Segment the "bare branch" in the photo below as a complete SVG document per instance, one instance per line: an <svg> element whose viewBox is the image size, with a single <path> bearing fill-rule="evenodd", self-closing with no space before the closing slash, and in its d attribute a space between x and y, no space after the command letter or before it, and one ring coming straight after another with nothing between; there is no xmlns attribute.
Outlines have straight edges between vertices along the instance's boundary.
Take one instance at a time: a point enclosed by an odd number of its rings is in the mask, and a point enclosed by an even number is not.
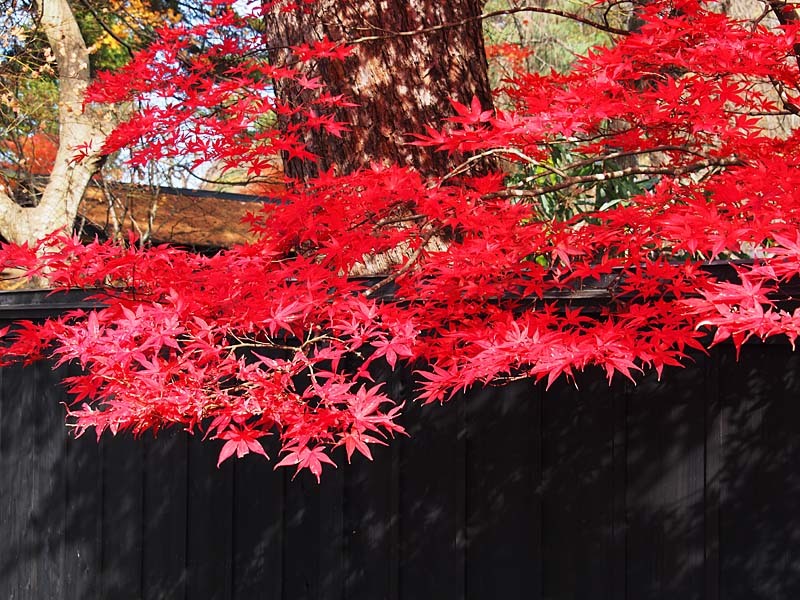
<svg viewBox="0 0 800 600"><path fill-rule="evenodd" d="M495 17L526 12L553 15L568 19L586 25L613 35L629 35L629 31L592 20L567 11L534 6L521 6L481 14L456 21L433 26L406 31L394 31L379 35L365 36L350 40L346 40L346 43L351 45L383 40L398 37L408 37L433 33L443 30L462 26L470 22L486 20Z"/></svg>
<svg viewBox="0 0 800 600"><path fill-rule="evenodd" d="M81 4L88 10L103 30L113 39L124 48L127 54L132 57L133 55L133 48L114 32L112 28L108 26L92 5L91 3L86 0L81 0Z"/></svg>
<svg viewBox="0 0 800 600"><path fill-rule="evenodd" d="M592 174L570 177L556 184L528 189L509 189L489 195L493 197L534 197L555 192L578 185L589 183L593 184L634 175L664 175L676 177L715 167L732 166L739 166L743 164L741 160L736 157L723 158L703 160L687 165L675 167L654 167L638 166L601 173Z"/></svg>
<svg viewBox="0 0 800 600"><path fill-rule="evenodd" d="M378 291L396 280L402 275L410 270L421 256L425 249L427 244L433 236L436 230L432 228L422 235L421 243L402 266L398 269L368 288L365 292L365 296L369 297L373 295Z"/></svg>

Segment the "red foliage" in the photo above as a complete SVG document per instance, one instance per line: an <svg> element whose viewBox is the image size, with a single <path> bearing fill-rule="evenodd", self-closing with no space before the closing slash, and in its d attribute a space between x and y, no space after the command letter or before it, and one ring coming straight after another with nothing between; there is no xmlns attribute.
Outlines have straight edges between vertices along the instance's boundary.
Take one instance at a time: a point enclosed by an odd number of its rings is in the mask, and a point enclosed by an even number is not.
<svg viewBox="0 0 800 600"><path fill-rule="evenodd" d="M516 43L505 42L497 44L487 45L486 50L487 58L492 59L501 58L508 62L509 66L516 70L524 68L525 61L534 54L533 49Z"/></svg>
<svg viewBox="0 0 800 600"><path fill-rule="evenodd" d="M42 133L36 133L29 136L19 138L15 140L4 140L3 145L3 151L13 156L13 161L0 161L0 166L12 168L18 165L30 174L39 175L48 175L52 169L58 148L58 140L50 135Z"/></svg>
<svg viewBox="0 0 800 600"><path fill-rule="evenodd" d="M76 399L68 415L78 429L147 431L175 425L225 441L219 459L264 451L258 440L273 433L281 437L282 464L319 475L334 447L370 456L369 446L403 430L397 422L400 408L371 378L369 366L377 361L417 368L421 401L443 401L469 386L525 377L551 381L594 365L632 379L642 371L680 365L690 352L730 338L738 346L751 338L800 335L800 315L775 301L778 288L800 275L800 136L794 129L779 137L766 129L761 115L796 111L799 77L794 48L797 27L766 28L732 20L696 0L648 3L641 14L646 24L608 48L595 48L564 75L519 74L505 90L515 107L502 112L454 103L454 117L417 134L416 143L448 152L483 152L502 156L528 169L526 178L430 179L408 169L379 167L341 177L325 174L310 183L288 185L282 204L268 206L250 219L259 241L205 257L166 247L140 249L63 239L59 250L5 247L2 262L46 275L56 289L99 288L104 307L26 326L7 336L6 361L48 353L60 362L77 361L86 372L67 381ZM308 159L299 128L265 129L256 125L268 108L279 115L300 114L334 134L344 126L332 116L346 98L330 95L313 79L300 82L317 95L302 106L281 105L270 93L271 78L298 77L291 65L267 65L253 58L268 42L231 12L220 11L215 21L192 28L167 30L120 73L103 76L92 92L95 102L139 98L145 108L110 139L108 150L133 145L135 162L186 151L233 164L268 164L264 156L278 151ZM541 201L561 191L591 199L599 183L638 176L639 192L562 220L542 216ZM377 286L347 276L369 256L399 249L406 258ZM325 40L295 49L297 60L338 60L347 48ZM747 255L734 280L717 280L705 262ZM603 301L582 305L575 300L587 289L605 292ZM186 52L200 35L207 38L206 53L188 60ZM572 158L567 168L553 163L553 147L567 148ZM631 166L608 166L621 157L638 157Z"/></svg>

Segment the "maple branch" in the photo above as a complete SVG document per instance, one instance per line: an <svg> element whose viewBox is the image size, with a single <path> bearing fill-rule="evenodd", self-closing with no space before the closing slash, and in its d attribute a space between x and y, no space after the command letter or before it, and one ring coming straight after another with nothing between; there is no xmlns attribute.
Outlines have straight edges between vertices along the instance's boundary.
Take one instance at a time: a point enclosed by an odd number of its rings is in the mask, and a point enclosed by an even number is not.
<svg viewBox="0 0 800 600"><path fill-rule="evenodd" d="M467 171L471 163L486 157L494 155L510 155L518 157L527 163L543 169L549 172L534 175L524 179L515 185L527 184L551 174L557 175L567 180L573 179L567 171L605 161L634 156L664 152L680 152L704 158L702 154L682 146L674 145L664 145L646 149L615 152L574 162L561 167L548 164L529 156L518 149L507 147L491 149L470 157L452 171L443 177L439 183L443 183L459 174Z"/></svg>
<svg viewBox="0 0 800 600"><path fill-rule="evenodd" d="M554 185L538 187L526 190L509 189L491 194L488 197L533 197L555 192L577 185L588 183L596 183L625 177L633 175L659 175L680 176L710 168L726 166L742 166L742 161L736 157L712 159L700 161L680 167L644 167L638 166L601 173L591 174L571 177Z"/></svg>
<svg viewBox="0 0 800 600"><path fill-rule="evenodd" d="M568 177L568 174L553 165L541 162L529 156L516 148L504 147L500 148L493 148L471 156L440 179L439 185L465 172L469 172L469 167L474 163L488 157L496 155L505 156L510 155L515 156L530 164L540 167L547 170L551 173L563 177Z"/></svg>
<svg viewBox="0 0 800 600"><path fill-rule="evenodd" d="M384 226L416 221L424 220L427 216L415 213L406 213L395 216L387 216L382 218L371 224L374 231ZM348 227L348 231L353 231L365 225L378 215L369 212L366 217L353 224ZM396 215L397 211L392 209L391 213Z"/></svg>
<svg viewBox="0 0 800 600"><path fill-rule="evenodd" d="M284 183L280 177L265 176L261 175L257 176L246 176L242 179L228 180L221 177L217 178L210 178L199 175L192 168L177 162L174 166L175 168L185 172L188 176L201 182L209 184L239 187L245 187L252 184L272 184L279 185Z"/></svg>
<svg viewBox="0 0 800 600"><path fill-rule="evenodd" d="M447 29L459 27L475 21L483 21L494 17L527 12L552 15L566 18L610 34L623 36L628 35L629 31L598 22L592 20L567 11L533 6L522 6L494 11L464 18L457 21L405 31L390 31L381 35L364 36L353 40L348 40L344 43L352 45L389 39L397 37L408 37L428 34ZM374 27L370 28L379 29Z"/></svg>
<svg viewBox="0 0 800 600"><path fill-rule="evenodd" d="M252 340L249 338L242 338L232 333L230 334L238 343L226 345L226 350L253 349L265 348L277 350L282 350L294 352L300 351L313 345L325 341L334 341L338 342L343 341L338 338L327 334L321 334L306 338L300 345L293 345L279 344L270 339L264 341Z"/></svg>
<svg viewBox="0 0 800 600"><path fill-rule="evenodd" d="M704 159L708 159L704 155L683 146L675 145L664 145L662 146L656 146L652 148L646 148L635 150L615 152L596 157L589 158L571 163L562 167L566 171L591 165L599 162L649 154L668 152L679 152L692 155Z"/></svg>
<svg viewBox="0 0 800 600"><path fill-rule="evenodd" d="M8 195L0 189L0 230L7 232L11 230L15 223L18 223L22 217L24 209L18 204ZM9 237L8 233L5 233L5 237Z"/></svg>
<svg viewBox="0 0 800 600"><path fill-rule="evenodd" d="M413 221L417 221L425 219L425 215L417 214L410 214L396 217L387 217L379 220L373 225L373 229L377 229L384 226L398 224Z"/></svg>
<svg viewBox="0 0 800 600"><path fill-rule="evenodd" d="M790 100L787 95L784 85L773 77L770 77L769 79L783 106L786 111L793 115L800 115L800 106ZM798 64L800 64L800 55L798 55Z"/></svg>
<svg viewBox="0 0 800 600"><path fill-rule="evenodd" d="M431 228L422 235L421 243L413 253L409 257L407 261L400 268L371 286L364 292L365 297L369 297L375 294L379 290L393 282L402 275L410 270L422 254L427 244L435 233L435 228Z"/></svg>
<svg viewBox="0 0 800 600"><path fill-rule="evenodd" d="M768 0L768 4L778 21L783 26L796 24L800 23L800 16L795 8L793 3L788 2L785 0ZM800 67L800 42L795 42L793 46L793 51L798 67Z"/></svg>

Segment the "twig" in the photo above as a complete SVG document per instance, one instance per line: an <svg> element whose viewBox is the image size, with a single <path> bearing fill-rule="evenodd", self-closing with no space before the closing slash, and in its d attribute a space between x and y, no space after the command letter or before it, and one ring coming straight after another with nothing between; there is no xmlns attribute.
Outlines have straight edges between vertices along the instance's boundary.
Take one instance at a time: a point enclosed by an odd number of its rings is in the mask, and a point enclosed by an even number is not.
<svg viewBox="0 0 800 600"><path fill-rule="evenodd" d="M680 167L633 167L602 173L591 174L571 177L557 184L529 189L509 189L489 195L489 197L519 197L538 196L562 190L577 185L588 183L595 183L635 175L662 175L679 176L714 167L743 165L744 163L737 157L704 160Z"/></svg>
<svg viewBox="0 0 800 600"><path fill-rule="evenodd" d="M369 287L364 293L365 297L370 297L385 286L393 282L399 277L410 270L416 261L418 260L434 233L435 229L432 228L422 236L421 242L417 249L411 254L404 265L380 281Z"/></svg>
<svg viewBox="0 0 800 600"><path fill-rule="evenodd" d="M373 225L373 229L377 229L384 226L391 225L413 221L418 221L424 219L426 215L416 214L409 214L395 217L387 217L379 220Z"/></svg>
<svg viewBox="0 0 800 600"><path fill-rule="evenodd" d="M543 163L525 154L521 151L515 148L502 147L490 149L470 157L441 178L438 185L440 185L464 172L468 171L470 165L484 158L495 155L512 155L517 157L528 163L542 168L562 177L569 177L566 173L554 166Z"/></svg>
<svg viewBox="0 0 800 600"><path fill-rule="evenodd" d="M600 162L641 155L662 152L679 152L696 156L699 158L706 158L705 156L684 146L672 145L663 145L654 147L635 150L615 152L574 162L562 167L565 170L570 170L587 166Z"/></svg>
<svg viewBox="0 0 800 600"><path fill-rule="evenodd" d="M105 32L107 34L119 44L123 47L129 56L132 57L134 53L130 45L118 36L105 22L90 3L86 0L81 0L81 4L86 8Z"/></svg>
<svg viewBox="0 0 800 600"><path fill-rule="evenodd" d="M614 35L629 35L629 31L597 22L566 11L533 6L522 6L485 13L442 24L413 30L392 32L380 35L365 36L351 40L343 40L347 44L352 45L401 37L408 37L433 33L446 29L462 26L470 22L481 21L498 16L509 15L524 12L528 12L554 15L572 20Z"/></svg>

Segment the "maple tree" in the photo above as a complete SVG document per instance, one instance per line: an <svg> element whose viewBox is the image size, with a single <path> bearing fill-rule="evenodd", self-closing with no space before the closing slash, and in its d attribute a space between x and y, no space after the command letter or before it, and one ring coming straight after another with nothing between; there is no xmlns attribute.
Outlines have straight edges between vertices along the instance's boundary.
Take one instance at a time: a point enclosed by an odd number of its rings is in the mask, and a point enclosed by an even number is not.
<svg viewBox="0 0 800 600"><path fill-rule="evenodd" d="M736 20L697 0L659 0L636 6L636 29L629 32L597 5L598 20L572 14L614 37L614 44L589 50L567 73L516 73L499 92L507 109L494 109L478 97L451 101L451 117L407 134L413 148L450 157L445 172L377 162L339 170L315 157L312 131L343 136L357 107L344 90L331 91L320 72L333 73L358 50L359 39L318 37L264 60L272 39L260 18L279 19L282 11L313 10L310 2L267 4L246 17L219 0L214 19L161 30L159 38L121 70L101 77L88 96L92 102L141 101L142 110L107 138L106 152L127 146L139 164L178 152L232 165L247 164L254 175L277 154L316 166L294 169L279 200L249 217L258 241L204 257L175 248L89 243L56 234L37 245L4 246L1 263L47 278L54 289L97 288L98 309L72 312L40 323L21 322L5 333L4 360L77 362L84 371L65 382L75 397L67 416L77 430L145 432L175 425L222 441L220 459L265 451L260 440L273 434L281 438L278 465L307 469L318 477L336 448L370 457L370 446L401 432L400 406L370 374L376 362L415 369L421 402L449 401L457 391L527 376L550 383L596 365L610 378L683 365L690 353L730 339L738 348L748 340L784 335L793 343L800 334L800 313L781 301L780 288L800 274L800 136L792 117L800 112L797 19L791 5L772 3L777 22ZM375 278L353 278L381 254L397 259ZM732 259L733 276L720 276L708 262ZM282 83L304 89L300 94L273 94ZM581 303L586 291L602 295L602 302ZM778 118L786 121L779 136L772 126ZM203 52L185 53L204 39ZM430 24L437 31L463 24ZM424 28L394 35L425 35Z"/></svg>

